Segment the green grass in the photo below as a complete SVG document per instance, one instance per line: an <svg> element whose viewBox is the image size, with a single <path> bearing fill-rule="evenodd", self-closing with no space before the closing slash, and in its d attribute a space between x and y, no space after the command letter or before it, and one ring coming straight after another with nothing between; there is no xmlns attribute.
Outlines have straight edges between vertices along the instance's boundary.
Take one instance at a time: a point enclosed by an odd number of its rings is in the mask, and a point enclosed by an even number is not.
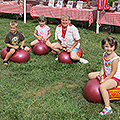
<svg viewBox="0 0 120 120"><path fill-rule="evenodd" d="M95 32L95 23L93 23L91 27L86 29L84 28L82 29L78 28L80 32L81 39L80 41L83 52L83 57L88 60L89 60L89 64L82 64L78 62L71 64L64 64L54 60L56 57L56 55L49 53L46 55L39 56L34 54L33 52L29 52L30 54L30 60L26 63L21 63L21 64L10 62L8 66L3 66L3 60L4 59L0 58L0 120L116 120L120 119L120 101L115 101L111 103L114 113L110 115L104 116L100 116L99 113L104 107L104 104L100 103L92 103L85 99L83 92L83 89L87 81L89 81L88 77L88 73L95 71L100 71L102 64L102 53L104 52L101 47L101 40L105 37L109 35L108 33L103 33L103 35L92 33ZM21 19L17 21L19 22L19 30L25 37L25 41L26 41L25 45L30 47L30 42L34 40L33 32L35 28L38 24L37 20L28 20L25 25ZM13 18L5 17L0 18L0 52L5 46L4 40L9 30L9 23ZM119 30L110 34L118 40L118 47L116 51L119 56L120 54L120 49L119 44L120 40L119 27L115 28ZM50 26L52 35L50 38L51 43L56 42L54 38L55 29L57 25L53 24L47 24ZM76 21L71 21L75 24L76 24ZM99 29L102 30L102 28Z"/></svg>

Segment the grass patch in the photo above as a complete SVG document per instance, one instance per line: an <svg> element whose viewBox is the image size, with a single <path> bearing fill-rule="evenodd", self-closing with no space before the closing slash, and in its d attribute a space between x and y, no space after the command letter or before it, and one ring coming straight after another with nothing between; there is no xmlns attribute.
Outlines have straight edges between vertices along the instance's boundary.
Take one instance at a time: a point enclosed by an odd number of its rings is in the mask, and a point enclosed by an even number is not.
<svg viewBox="0 0 120 120"><path fill-rule="evenodd" d="M0 119L3 120L63 120L105 120L115 120L120 119L120 101L115 101L111 103L112 109L113 107L114 114L109 115L101 117L98 113L104 108L104 104L100 103L98 104L92 103L85 99L83 93L83 89L87 81L89 80L87 74L93 71L99 71L102 65L102 55L103 51L101 47L101 40L105 37L109 35L108 33L103 33L103 35L93 33L95 30L95 23L93 23L91 27L86 29L84 27L83 29L79 28L81 39L80 41L83 52L83 57L89 60L89 64L74 63L72 64L64 64L54 60L57 57L53 54L49 53L46 55L39 56L34 54L33 52L29 52L30 54L30 60L26 63L21 63L21 64L10 62L8 66L4 66L2 58L0 60L0 104ZM18 30L25 36L26 45L30 47L30 42L34 40L35 38L33 34L35 28L38 24L37 20L28 20L25 25L21 19L18 20L19 26ZM5 46L4 40L6 36L9 31L9 22L14 19L5 17L0 19L0 24L1 28L0 33L0 45L1 43L0 50L2 50ZM48 24L50 26L52 35L50 38L51 43L55 42L54 36L55 32L56 24ZM119 32L118 27L116 27L118 31L110 34L114 37L118 40L118 47L120 40L120 36ZM120 46L116 51L119 56L120 54ZM76 24L76 21L72 21L72 23Z"/></svg>

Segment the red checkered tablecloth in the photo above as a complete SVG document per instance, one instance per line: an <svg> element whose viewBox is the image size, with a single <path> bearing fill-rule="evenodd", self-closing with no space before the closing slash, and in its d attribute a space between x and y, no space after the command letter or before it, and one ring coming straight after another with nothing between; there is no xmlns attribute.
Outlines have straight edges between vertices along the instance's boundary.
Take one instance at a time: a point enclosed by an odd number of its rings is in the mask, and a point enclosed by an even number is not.
<svg viewBox="0 0 120 120"><path fill-rule="evenodd" d="M24 6L23 5L15 4L0 4L0 13L6 13L15 14L19 14L22 18L22 15L24 11ZM30 12L32 5L31 4L27 4L26 7L26 12L29 13L30 13Z"/></svg>
<svg viewBox="0 0 120 120"><path fill-rule="evenodd" d="M16 4L0 4L0 13L5 13L18 14L21 16L22 16L24 9L23 11L23 6Z"/></svg>
<svg viewBox="0 0 120 120"><path fill-rule="evenodd" d="M100 12L99 19L99 24L103 24L116 25L120 25L120 12Z"/></svg>
<svg viewBox="0 0 120 120"><path fill-rule="evenodd" d="M92 22L93 24L93 20L96 20L97 14L97 10L93 9L81 9L71 8L73 9L69 8L59 8L55 7L41 6L33 6L30 12L31 16L34 17L40 17L42 15L46 16L44 17L52 18L56 18L61 19L62 16L66 14L69 15L71 20L76 20L85 21L89 21L89 26L90 26Z"/></svg>

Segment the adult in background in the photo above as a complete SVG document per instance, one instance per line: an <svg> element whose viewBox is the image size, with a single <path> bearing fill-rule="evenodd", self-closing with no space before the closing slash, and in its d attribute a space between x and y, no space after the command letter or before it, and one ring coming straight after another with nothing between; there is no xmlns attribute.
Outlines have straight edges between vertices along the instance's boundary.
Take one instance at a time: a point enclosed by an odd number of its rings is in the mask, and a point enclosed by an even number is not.
<svg viewBox="0 0 120 120"><path fill-rule="evenodd" d="M68 0L63 0L63 7L66 7Z"/></svg>
<svg viewBox="0 0 120 120"><path fill-rule="evenodd" d="M91 3L92 5L91 1L87 1L87 3L84 7L83 5L83 8L88 9L92 9Z"/></svg>
<svg viewBox="0 0 120 120"><path fill-rule="evenodd" d="M67 15L63 15L65 16L62 16L61 20L61 24L57 26L55 33L55 39L59 41L55 43L52 43L52 47L57 53L58 51L58 55L60 53L60 49L64 49L63 50L70 53L70 56L72 60L77 61L84 63L88 63L88 61L82 58L78 57L77 53L80 46L80 37L78 29L73 25L70 22L70 17ZM55 59L58 60L58 57Z"/></svg>

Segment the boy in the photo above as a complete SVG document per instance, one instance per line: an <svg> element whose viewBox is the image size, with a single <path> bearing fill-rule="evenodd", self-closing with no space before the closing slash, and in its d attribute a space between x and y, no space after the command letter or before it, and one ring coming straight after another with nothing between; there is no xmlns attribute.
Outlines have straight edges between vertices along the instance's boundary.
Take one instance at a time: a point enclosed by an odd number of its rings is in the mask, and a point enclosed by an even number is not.
<svg viewBox="0 0 120 120"><path fill-rule="evenodd" d="M10 57L14 54L17 49L22 49L28 51L30 51L30 48L25 46L24 47L25 41L24 40L25 38L21 33L17 31L18 27L18 22L14 20L10 22L10 31L7 35L4 42L5 42L6 46L7 46L7 50L8 52L4 60L3 61L4 65L8 65L8 61ZM21 45L18 44L21 42Z"/></svg>

